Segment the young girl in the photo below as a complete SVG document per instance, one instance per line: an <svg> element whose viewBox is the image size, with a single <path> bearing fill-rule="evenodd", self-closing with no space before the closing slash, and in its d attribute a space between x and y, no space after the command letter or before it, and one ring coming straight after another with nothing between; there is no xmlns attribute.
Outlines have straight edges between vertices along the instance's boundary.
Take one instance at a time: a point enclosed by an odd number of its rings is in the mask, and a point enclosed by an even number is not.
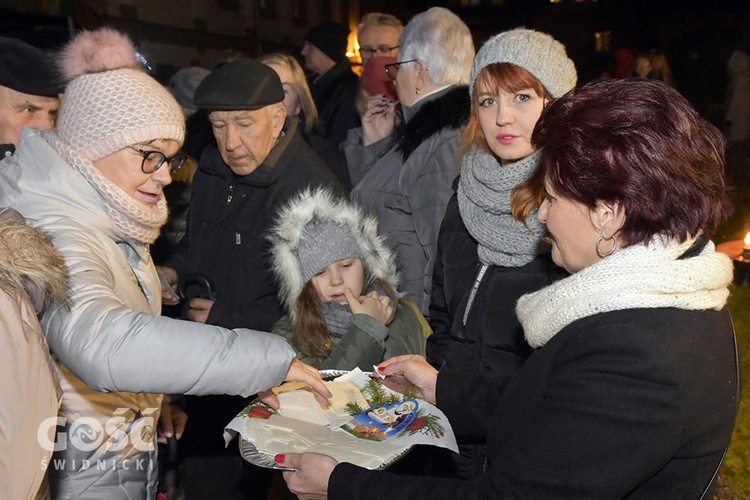
<svg viewBox="0 0 750 500"><path fill-rule="evenodd" d="M426 337L431 331L413 303L396 297L397 280L394 255L377 235L377 220L372 216L366 216L360 207L337 196L326 189L304 190L295 197L281 210L271 235L274 270L279 282L280 295L288 314L275 324L272 331L286 338L296 350L298 357L319 368L348 370L358 367L364 371L385 359L400 354L419 354L424 352Z"/></svg>

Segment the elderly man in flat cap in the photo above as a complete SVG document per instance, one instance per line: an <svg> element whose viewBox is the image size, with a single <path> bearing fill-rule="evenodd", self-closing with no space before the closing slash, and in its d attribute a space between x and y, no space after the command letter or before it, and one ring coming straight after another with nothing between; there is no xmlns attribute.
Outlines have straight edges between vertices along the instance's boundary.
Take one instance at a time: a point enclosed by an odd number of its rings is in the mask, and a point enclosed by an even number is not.
<svg viewBox="0 0 750 500"><path fill-rule="evenodd" d="M58 93L62 91L62 86L54 71L52 64L42 50L15 38L0 37L0 159L13 154L18 145L22 129L26 126L43 131L53 128L59 104Z"/></svg>
<svg viewBox="0 0 750 500"><path fill-rule="evenodd" d="M345 140L349 130L360 126L360 117L356 107L356 101L359 88L359 77L351 70L351 65L346 56L347 41L350 30L344 25L334 22L324 22L311 28L306 35L301 51L307 69L316 74L309 83L312 96L319 113L318 120L313 129L313 133L329 141L336 146Z"/></svg>
<svg viewBox="0 0 750 500"><path fill-rule="evenodd" d="M292 195L307 187L329 186L337 192L342 189L335 177L301 137L297 118L287 116L283 103L284 93L281 81L273 69L255 60L244 58L222 65L206 77L195 91L194 100L198 108L208 110L217 144L208 146L202 154L193 183L186 235L161 270L172 284L198 272L213 281L215 299L193 298L185 304L189 320L233 328L241 326L267 332L283 314L269 259L268 229L280 208ZM237 481L248 480L247 463L241 459L235 447L225 450L223 440L223 427L248 403L241 398L225 396L188 397L186 410L190 416L190 430L181 440L181 449L189 458L185 461L187 498L204 498L203 494L218 498L235 498ZM262 483L255 478L255 494Z"/></svg>

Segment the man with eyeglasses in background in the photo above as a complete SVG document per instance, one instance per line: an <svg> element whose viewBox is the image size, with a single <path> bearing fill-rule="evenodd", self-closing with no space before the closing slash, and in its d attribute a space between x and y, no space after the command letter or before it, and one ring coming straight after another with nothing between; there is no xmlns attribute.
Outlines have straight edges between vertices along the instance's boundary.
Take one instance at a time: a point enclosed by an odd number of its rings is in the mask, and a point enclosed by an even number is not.
<svg viewBox="0 0 750 500"><path fill-rule="evenodd" d="M358 27L357 34L358 45L363 67L369 59L376 56L396 58L398 56L399 42L399 37L403 29L403 25L399 19L390 14L376 12L372 12L364 15Z"/></svg>
<svg viewBox="0 0 750 500"><path fill-rule="evenodd" d="M357 99L357 109L361 116L365 115L369 104L373 103L383 97L396 102L398 99L393 81L387 76L385 69L387 64L396 62L399 51L399 38L404 27L400 20L393 15L379 12L372 12L364 15L357 29L358 50L362 60L362 72L360 78L360 88Z"/></svg>

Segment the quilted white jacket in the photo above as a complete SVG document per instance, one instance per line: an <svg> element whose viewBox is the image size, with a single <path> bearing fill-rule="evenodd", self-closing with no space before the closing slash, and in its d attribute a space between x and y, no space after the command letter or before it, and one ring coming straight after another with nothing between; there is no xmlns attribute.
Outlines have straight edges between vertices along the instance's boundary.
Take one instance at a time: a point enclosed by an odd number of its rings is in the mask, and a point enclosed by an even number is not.
<svg viewBox="0 0 750 500"><path fill-rule="evenodd" d="M72 278L72 302L69 308L54 307L46 311L40 321L55 359L63 393L57 449L49 466L51 490L54 498L144 499L156 496L155 432L163 394L238 394L246 397L281 382L294 355L284 339L274 335L243 329L229 330L214 326L161 317L160 285L147 245L128 238L112 222L97 191L50 147L42 133L26 128L23 133L16 156L7 157L0 165L0 204L17 209L33 225L47 232L64 256Z"/></svg>

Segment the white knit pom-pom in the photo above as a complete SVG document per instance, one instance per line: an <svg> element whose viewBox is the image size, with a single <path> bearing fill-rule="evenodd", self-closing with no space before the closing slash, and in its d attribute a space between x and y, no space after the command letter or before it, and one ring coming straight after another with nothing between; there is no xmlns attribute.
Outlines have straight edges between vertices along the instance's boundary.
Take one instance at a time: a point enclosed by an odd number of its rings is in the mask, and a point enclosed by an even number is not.
<svg viewBox="0 0 750 500"><path fill-rule="evenodd" d="M143 70L143 67L136 57L136 52L133 42L124 34L110 28L102 28L94 31L83 31L72 40L63 50L61 56L61 65L62 73L68 81L84 74L126 68Z"/></svg>

